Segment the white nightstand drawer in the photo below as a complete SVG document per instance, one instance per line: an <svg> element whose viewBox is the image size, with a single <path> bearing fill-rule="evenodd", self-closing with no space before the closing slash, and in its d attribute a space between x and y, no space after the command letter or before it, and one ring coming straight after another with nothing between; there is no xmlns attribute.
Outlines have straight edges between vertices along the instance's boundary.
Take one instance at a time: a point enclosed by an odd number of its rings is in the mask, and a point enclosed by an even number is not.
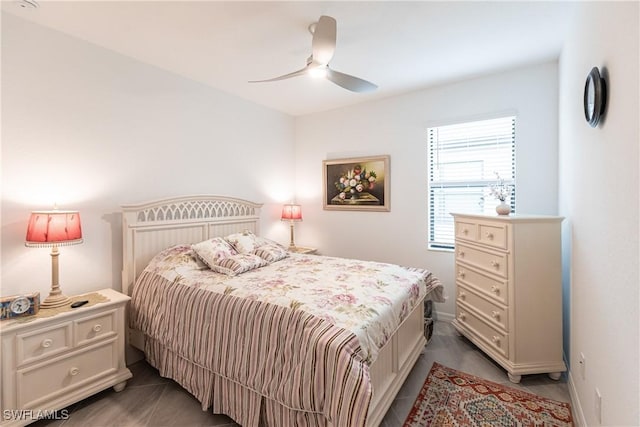
<svg viewBox="0 0 640 427"><path fill-rule="evenodd" d="M117 340L115 340L84 349L72 354L28 368L17 371L17 399L18 409L31 408L38 408L42 402L50 400L56 396L63 394L74 388L79 387L88 382L93 381L101 376L115 373L118 367Z"/></svg>
<svg viewBox="0 0 640 427"><path fill-rule="evenodd" d="M66 322L31 332L16 335L16 354L18 366L45 358L72 349L72 322Z"/></svg>
<svg viewBox="0 0 640 427"><path fill-rule="evenodd" d="M97 315L80 319L74 322L75 324L74 345L79 346L103 339L114 336L116 335L117 325L116 310L113 310Z"/></svg>

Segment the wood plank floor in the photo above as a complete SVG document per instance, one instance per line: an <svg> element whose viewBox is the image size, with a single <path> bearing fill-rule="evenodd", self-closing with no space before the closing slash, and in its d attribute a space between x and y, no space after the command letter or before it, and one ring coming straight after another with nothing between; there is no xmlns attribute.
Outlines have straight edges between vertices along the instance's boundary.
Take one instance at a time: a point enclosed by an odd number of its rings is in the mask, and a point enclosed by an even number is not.
<svg viewBox="0 0 640 427"><path fill-rule="evenodd" d="M116 393L111 388L67 408L70 417L65 420L41 420L31 425L36 427L51 426L74 426L111 427L115 426L148 427L178 426L185 427L207 426L211 427L238 426L229 417L202 411L199 402L173 381L159 376L158 372L145 362L141 361L130 366L133 376L124 391ZM465 338L460 336L448 322L436 321L434 337L426 347L382 422L381 427L401 427L434 361L453 368L499 383L522 389L551 399L568 402L570 398L564 374L559 381L553 381L546 375L524 375L520 384L510 383L504 370Z"/></svg>

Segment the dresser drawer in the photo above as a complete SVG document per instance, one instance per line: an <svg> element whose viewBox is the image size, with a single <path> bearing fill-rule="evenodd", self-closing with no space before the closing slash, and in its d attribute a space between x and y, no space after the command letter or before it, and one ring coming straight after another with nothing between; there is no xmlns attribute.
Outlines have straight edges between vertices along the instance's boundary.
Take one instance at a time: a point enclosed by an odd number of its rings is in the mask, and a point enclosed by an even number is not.
<svg viewBox="0 0 640 427"><path fill-rule="evenodd" d="M457 302L473 307L478 315L486 321L494 326L503 330L508 331L508 309L492 302L486 298L474 292L470 289L465 287L460 283L458 281Z"/></svg>
<svg viewBox="0 0 640 427"><path fill-rule="evenodd" d="M501 249L507 249L507 239L508 233L506 224L486 224L480 223L478 230L478 242L490 246Z"/></svg>
<svg viewBox="0 0 640 427"><path fill-rule="evenodd" d="M456 263L456 277L458 281L471 288L504 305L508 305L508 282L506 281L497 280L479 271L460 263Z"/></svg>
<svg viewBox="0 0 640 427"><path fill-rule="evenodd" d="M76 346L79 346L87 344L116 335L117 325L116 310L113 310L93 316L80 319L74 322L75 326L74 342Z"/></svg>
<svg viewBox="0 0 640 427"><path fill-rule="evenodd" d="M458 239L466 240L474 242L477 241L477 233L478 227L476 223L471 222L459 221L459 220L455 222L455 238Z"/></svg>
<svg viewBox="0 0 640 427"><path fill-rule="evenodd" d="M61 353L72 348L72 322L65 322L49 327L36 330L37 331L21 333L16 336L16 349L17 365L19 366Z"/></svg>
<svg viewBox="0 0 640 427"><path fill-rule="evenodd" d="M457 303L457 321L467 330L478 339L482 341L488 346L495 351L506 358L509 357L509 335L499 331L494 328L477 316L462 303Z"/></svg>
<svg viewBox="0 0 640 427"><path fill-rule="evenodd" d="M508 255L496 252L486 251L483 249L464 245L456 241L456 260L462 262L470 264L488 272L507 278L508 276Z"/></svg>
<svg viewBox="0 0 640 427"><path fill-rule="evenodd" d="M87 384L103 376L116 372L118 368L117 342L114 340L109 342L81 350L55 359L50 362L37 365L17 371L17 399L18 409L37 408L43 401L48 401L73 389Z"/></svg>
<svg viewBox="0 0 640 427"><path fill-rule="evenodd" d="M476 243L480 243L487 246L505 250L508 250L508 225L503 223L495 222L474 221L470 219L461 220L457 219L455 223L455 238L466 241Z"/></svg>

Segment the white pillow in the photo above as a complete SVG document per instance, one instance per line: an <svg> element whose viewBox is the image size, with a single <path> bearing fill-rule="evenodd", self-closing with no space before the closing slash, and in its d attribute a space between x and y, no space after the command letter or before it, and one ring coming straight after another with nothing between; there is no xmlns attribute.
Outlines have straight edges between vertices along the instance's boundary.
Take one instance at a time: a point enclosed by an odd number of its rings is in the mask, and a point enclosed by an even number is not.
<svg viewBox="0 0 640 427"><path fill-rule="evenodd" d="M213 269L213 266L220 260L237 254L236 250L224 239L219 237L200 242L191 246L192 249L197 255L209 268Z"/></svg>
<svg viewBox="0 0 640 427"><path fill-rule="evenodd" d="M239 253L252 253L257 246L256 236L252 232L248 231L245 231L241 233L235 233L228 236L224 239Z"/></svg>

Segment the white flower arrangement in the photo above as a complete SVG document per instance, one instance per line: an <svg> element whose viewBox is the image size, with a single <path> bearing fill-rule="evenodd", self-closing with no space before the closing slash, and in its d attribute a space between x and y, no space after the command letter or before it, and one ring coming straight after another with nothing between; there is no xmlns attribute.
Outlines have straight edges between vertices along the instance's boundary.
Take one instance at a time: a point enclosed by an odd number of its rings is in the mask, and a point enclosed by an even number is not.
<svg viewBox="0 0 640 427"><path fill-rule="evenodd" d="M349 170L341 176L338 181L334 183L336 188L339 192L339 197L344 200L347 197L356 195L366 190L370 190L374 188L377 177L376 171L368 171L360 166L362 165L356 165L353 169Z"/></svg>
<svg viewBox="0 0 640 427"><path fill-rule="evenodd" d="M498 172L494 172L497 178L497 183L490 185L490 194L500 201L504 203L506 198L510 196L513 190L513 186L504 184L504 178L501 178Z"/></svg>

